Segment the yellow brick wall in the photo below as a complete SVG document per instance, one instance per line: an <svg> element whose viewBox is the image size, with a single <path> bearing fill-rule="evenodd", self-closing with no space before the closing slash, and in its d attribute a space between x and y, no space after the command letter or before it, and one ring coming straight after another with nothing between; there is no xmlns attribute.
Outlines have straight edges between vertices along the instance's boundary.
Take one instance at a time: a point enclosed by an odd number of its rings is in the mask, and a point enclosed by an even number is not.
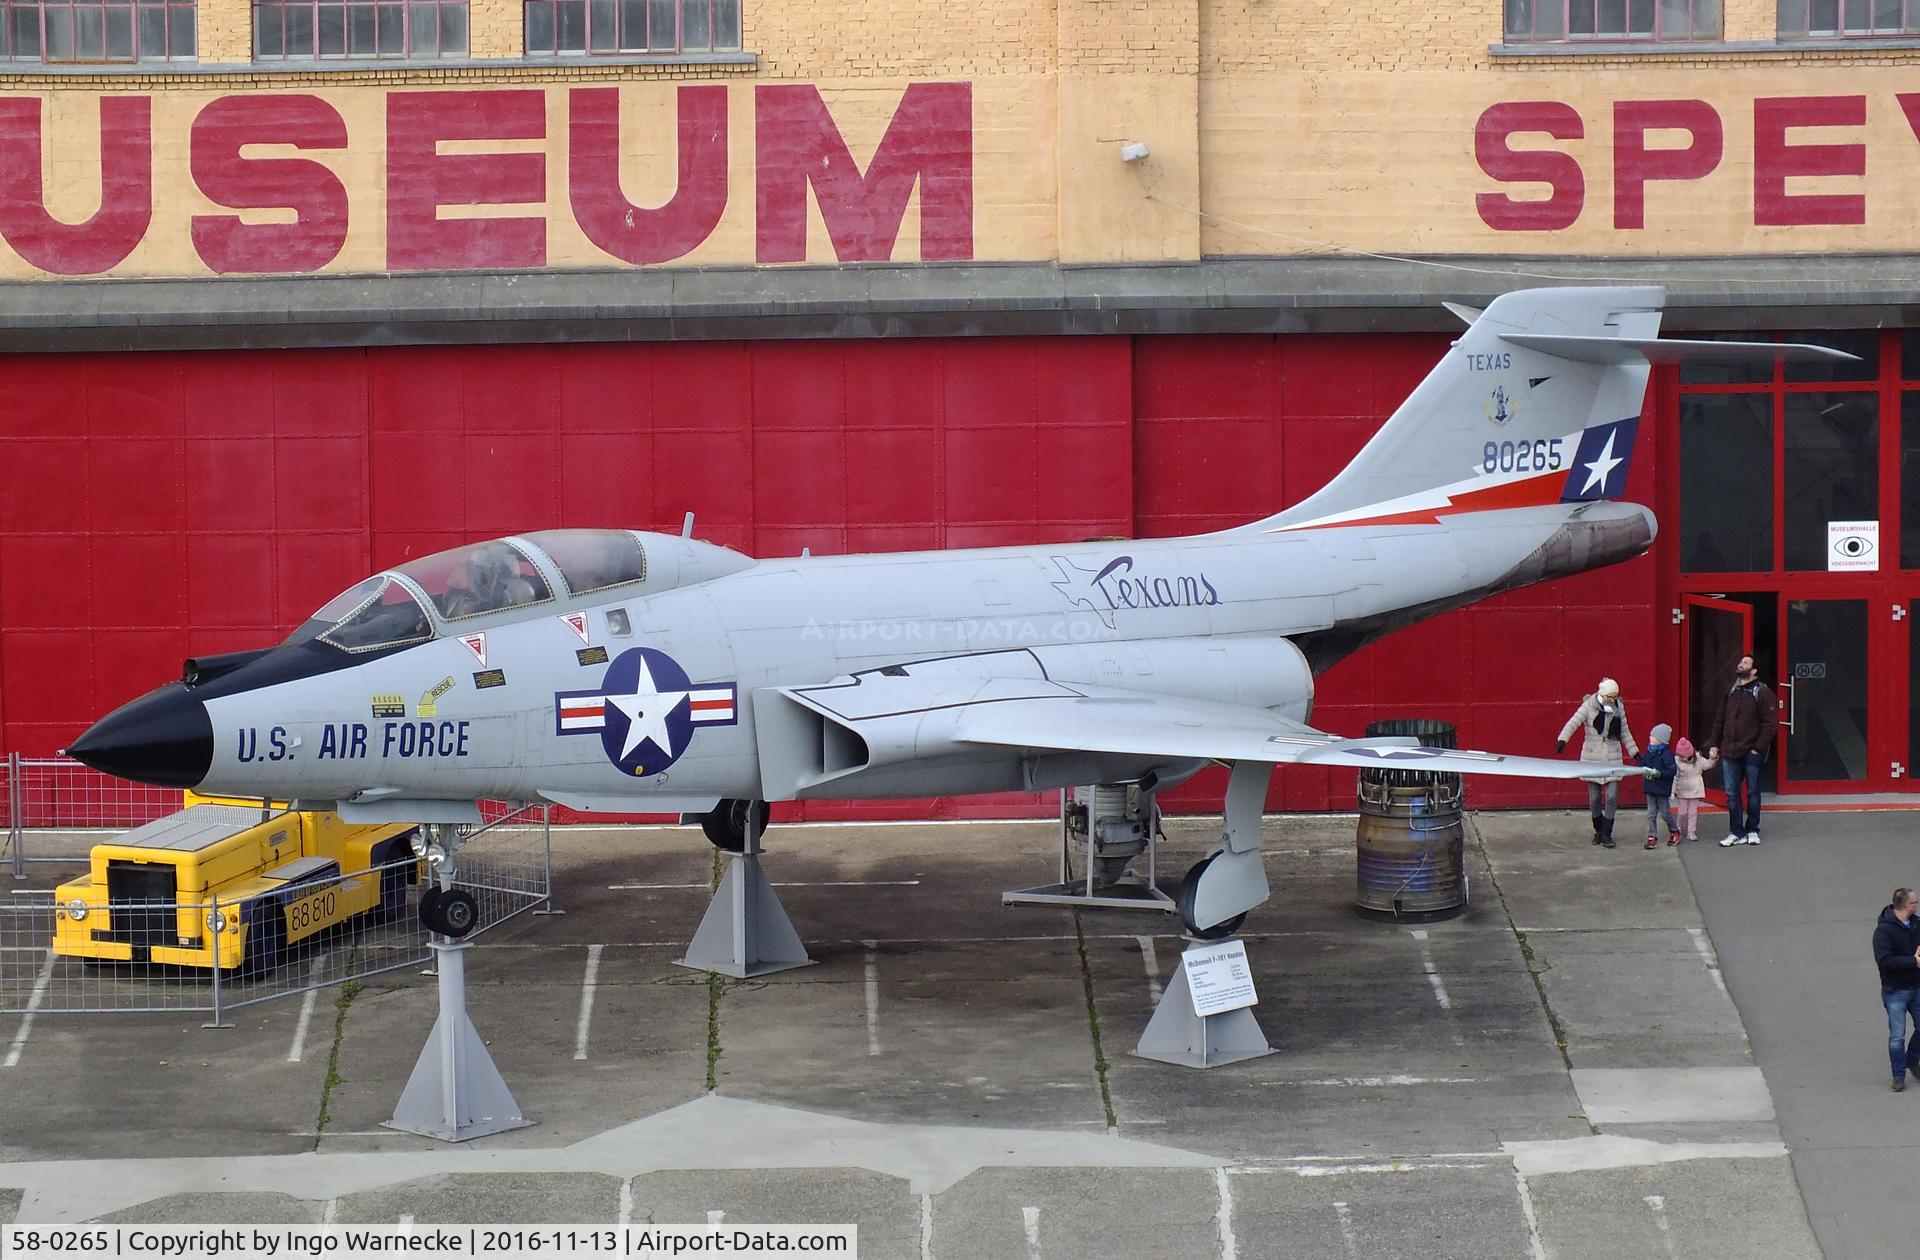
<svg viewBox="0 0 1920 1260"><path fill-rule="evenodd" d="M252 60L252 27L251 0L197 0L197 54L200 61L211 64L245 63Z"/></svg>
<svg viewBox="0 0 1920 1260"><path fill-rule="evenodd" d="M1199 196L1199 0L1057 0L1058 255L1061 262L1173 262L1199 258L1200 225L1190 211ZM1151 152L1144 161L1122 162L1119 152L1129 140L1147 144Z"/></svg>
<svg viewBox="0 0 1920 1260"><path fill-rule="evenodd" d="M978 0L974 3L955 3L951 0L742 0L743 48L760 56L761 73L769 79L968 77L1007 74L1047 74L1053 69L1056 25L1054 0Z"/></svg>
<svg viewBox="0 0 1920 1260"><path fill-rule="evenodd" d="M1201 69L1205 75L1287 71L1453 70L1492 66L1511 74L1621 65L1717 65L1754 58L1839 64L1905 64L1920 61L1914 50L1882 49L1847 52L1738 52L1729 57L1682 57L1662 53L1601 58L1577 53L1563 58L1491 57L1488 47L1503 42L1503 9L1500 0L1475 0L1462 4L1436 4L1429 0L1382 0L1364 7L1339 0L1201 0ZM1777 0L1723 0L1723 37L1730 41L1772 41L1776 34Z"/></svg>
<svg viewBox="0 0 1920 1260"><path fill-rule="evenodd" d="M1777 0L1723 0L1723 37L1728 40L1772 40L1777 30Z"/></svg>
<svg viewBox="0 0 1920 1260"><path fill-rule="evenodd" d="M1200 0L1202 72L1441 69L1484 65L1488 59L1488 47L1501 39L1502 11L1500 0L1470 0L1466 3L1434 3L1430 0L1382 0L1362 6L1346 0Z"/></svg>
<svg viewBox="0 0 1920 1260"><path fill-rule="evenodd" d="M1197 74L1198 68L1199 17L1193 0L1060 0L1058 15L1058 55L1060 72Z"/></svg>
<svg viewBox="0 0 1920 1260"><path fill-rule="evenodd" d="M497 58L518 58L523 54L524 37L523 0L469 0L469 55L476 59Z"/></svg>
<svg viewBox="0 0 1920 1260"><path fill-rule="evenodd" d="M1654 62L1665 65L1724 65L1721 57L1491 58L1487 48L1501 40L1501 0L1437 6L1429 0L1385 0L1362 8L1340 0L991 0L967 6L936 0L743 0L743 48L760 56L758 73L768 79L931 78L1066 72L1234 75L1251 72L1469 69L1492 65L1509 74ZM251 0L199 0L199 57L209 65L251 61ZM470 0L470 55L476 59L519 59L523 50L522 0ZM1766 41L1774 38L1777 0L1724 0L1725 37L1734 41ZM1920 63L1920 54L1892 48L1852 53L1743 53L1738 56L1832 64ZM571 67L554 71L556 79L575 74Z"/></svg>

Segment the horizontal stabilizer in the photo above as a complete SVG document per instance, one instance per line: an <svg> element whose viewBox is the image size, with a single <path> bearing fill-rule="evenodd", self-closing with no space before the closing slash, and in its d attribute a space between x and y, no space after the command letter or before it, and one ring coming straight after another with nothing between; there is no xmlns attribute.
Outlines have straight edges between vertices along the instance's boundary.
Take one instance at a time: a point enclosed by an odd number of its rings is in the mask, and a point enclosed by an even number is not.
<svg viewBox="0 0 1920 1260"><path fill-rule="evenodd" d="M1774 360L1824 360L1857 361L1857 356L1832 348L1801 343L1743 342L1522 333L1502 333L1502 341L1569 360L1601 364L1704 362L1768 362Z"/></svg>

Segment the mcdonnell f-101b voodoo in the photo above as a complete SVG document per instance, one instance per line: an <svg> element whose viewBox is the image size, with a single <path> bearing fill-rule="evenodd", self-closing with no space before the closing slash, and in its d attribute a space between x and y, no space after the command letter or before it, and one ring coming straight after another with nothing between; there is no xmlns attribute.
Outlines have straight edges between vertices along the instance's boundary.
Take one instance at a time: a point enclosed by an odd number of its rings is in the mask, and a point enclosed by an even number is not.
<svg viewBox="0 0 1920 1260"><path fill-rule="evenodd" d="M1817 347L1658 340L1664 292L1652 286L1513 291L1479 311L1455 306L1469 327L1343 472L1307 500L1264 520L1193 537L949 551L758 560L681 535L564 528L489 541L418 559L353 585L274 648L187 661L183 676L104 717L66 751L94 768L148 783L335 805L348 821L468 822L478 799L551 802L579 810L699 814L716 845L738 849L769 801L926 796L1111 784L1133 790L1092 794L1116 813L1087 826L1139 829L1139 800L1214 763L1230 767L1221 845L1186 876L1178 906L1191 933L1221 935L1268 895L1258 820L1274 765L1298 764L1573 778L1600 774L1592 764L1423 747L1408 739L1347 739L1308 726L1317 674L1379 636L1492 594L1626 560L1649 548L1657 526L1648 508L1621 501L1651 363L1668 357L1846 356Z"/></svg>

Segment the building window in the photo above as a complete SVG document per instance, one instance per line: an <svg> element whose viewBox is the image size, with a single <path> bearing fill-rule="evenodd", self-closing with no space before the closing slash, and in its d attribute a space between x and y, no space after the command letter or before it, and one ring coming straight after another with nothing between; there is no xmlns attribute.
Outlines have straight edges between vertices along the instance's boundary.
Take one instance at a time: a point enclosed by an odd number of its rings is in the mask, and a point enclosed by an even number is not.
<svg viewBox="0 0 1920 1260"><path fill-rule="evenodd" d="M82 63L191 60L195 55L195 0L23 0L0 0L0 60L52 63Z"/></svg>
<svg viewBox="0 0 1920 1260"><path fill-rule="evenodd" d="M1688 362L1679 369L1679 555L1682 574L1825 572L1829 568L1830 523L1880 519L1883 460L1906 457L1884 448L1883 436L1897 419L1891 393L1881 380L1883 337L1879 331L1822 330L1785 333L1786 340L1825 345L1853 353L1857 361L1795 361L1782 364ZM1733 340L1756 340L1746 333Z"/></svg>
<svg viewBox="0 0 1920 1260"><path fill-rule="evenodd" d="M525 7L525 39L527 55L612 54L659 54L739 50L741 46L740 0L527 0Z"/></svg>
<svg viewBox="0 0 1920 1260"><path fill-rule="evenodd" d="M1680 568L1685 573L1767 572L1774 567L1774 395L1769 391L1731 394L1682 394L1679 411Z"/></svg>
<svg viewBox="0 0 1920 1260"><path fill-rule="evenodd" d="M1553 42L1595 40L1716 40L1722 37L1721 0L1505 0L1505 38L1510 42ZM1780 0L1783 10L1792 0ZM1920 0L1907 0L1919 7Z"/></svg>
<svg viewBox="0 0 1920 1260"><path fill-rule="evenodd" d="M468 50L468 0L257 0L253 7L255 55L258 60L358 58L428 58L465 56Z"/></svg>
<svg viewBox="0 0 1920 1260"><path fill-rule="evenodd" d="M1784 38L1884 36L1920 33L1920 0L1778 0L1778 33Z"/></svg>

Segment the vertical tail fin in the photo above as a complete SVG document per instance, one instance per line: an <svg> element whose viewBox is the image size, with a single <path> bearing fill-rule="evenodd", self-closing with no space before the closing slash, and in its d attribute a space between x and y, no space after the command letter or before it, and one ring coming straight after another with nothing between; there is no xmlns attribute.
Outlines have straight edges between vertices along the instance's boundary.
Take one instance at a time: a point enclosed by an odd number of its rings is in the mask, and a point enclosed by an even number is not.
<svg viewBox="0 0 1920 1260"><path fill-rule="evenodd" d="M1613 498L1622 493L1650 370L1641 345L1657 337L1665 291L1657 286L1530 289L1503 294L1481 311L1440 362L1340 474L1304 502L1250 527L1271 530L1358 523L1420 523L1467 511Z"/></svg>

